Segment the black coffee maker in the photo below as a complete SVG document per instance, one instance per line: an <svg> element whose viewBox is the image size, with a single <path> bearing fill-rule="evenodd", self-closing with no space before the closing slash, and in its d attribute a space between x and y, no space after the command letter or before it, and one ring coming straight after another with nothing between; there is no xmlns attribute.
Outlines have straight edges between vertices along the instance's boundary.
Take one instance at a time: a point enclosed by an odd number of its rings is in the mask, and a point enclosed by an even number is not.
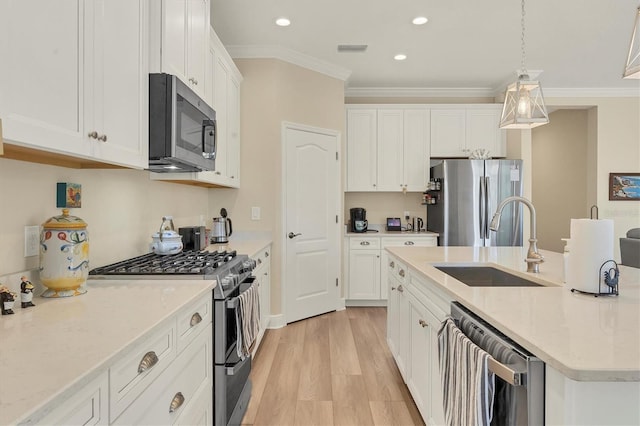
<svg viewBox="0 0 640 426"><path fill-rule="evenodd" d="M351 232L362 233L367 232L368 223L366 219L366 210L363 208L350 208L350 214Z"/></svg>

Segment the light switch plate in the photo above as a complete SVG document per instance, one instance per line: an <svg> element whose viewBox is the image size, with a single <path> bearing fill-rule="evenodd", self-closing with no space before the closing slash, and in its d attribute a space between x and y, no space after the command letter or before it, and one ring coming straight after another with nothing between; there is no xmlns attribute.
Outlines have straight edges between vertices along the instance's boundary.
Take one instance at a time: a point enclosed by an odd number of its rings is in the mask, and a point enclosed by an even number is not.
<svg viewBox="0 0 640 426"><path fill-rule="evenodd" d="M260 207L251 207L251 220L260 220L261 215L261 211Z"/></svg>
<svg viewBox="0 0 640 426"><path fill-rule="evenodd" d="M39 253L39 249L40 235L39 237L40 230L39 226L25 226L24 237L25 241L24 250L24 257L37 256Z"/></svg>

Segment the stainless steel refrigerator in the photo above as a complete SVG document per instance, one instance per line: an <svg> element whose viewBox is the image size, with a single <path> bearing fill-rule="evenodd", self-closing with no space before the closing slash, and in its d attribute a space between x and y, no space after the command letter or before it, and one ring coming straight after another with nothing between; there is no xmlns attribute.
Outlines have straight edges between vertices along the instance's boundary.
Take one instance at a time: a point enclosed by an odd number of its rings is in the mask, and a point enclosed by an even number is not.
<svg viewBox="0 0 640 426"><path fill-rule="evenodd" d="M522 175L522 160L464 160L444 160L431 168L431 178L440 180L440 191L430 191L437 204L427 204L427 230L441 234L438 239L441 246L522 246L522 207L520 203L509 203L503 211L498 232L489 231L489 225L498 205L504 198L514 195L521 196L523 188Z"/></svg>

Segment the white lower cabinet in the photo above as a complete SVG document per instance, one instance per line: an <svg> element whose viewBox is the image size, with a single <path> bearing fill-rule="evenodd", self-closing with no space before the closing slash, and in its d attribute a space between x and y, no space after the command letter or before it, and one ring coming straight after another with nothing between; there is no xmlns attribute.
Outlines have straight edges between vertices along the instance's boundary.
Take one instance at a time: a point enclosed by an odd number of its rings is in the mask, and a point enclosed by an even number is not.
<svg viewBox="0 0 640 426"><path fill-rule="evenodd" d="M389 293L387 339L388 344L403 378L426 424L433 425L444 425L444 418L439 368L437 333L441 322L445 316L445 308L450 302L444 295L432 293L427 282L417 276L393 255L389 255L387 267ZM405 277L400 276L400 271L404 272Z"/></svg>
<svg viewBox="0 0 640 426"><path fill-rule="evenodd" d="M271 245L268 246L260 250L251 258L256 261L256 267L253 272L259 287L260 307L260 331L255 345L257 350L265 330L269 327L270 317L270 284L271 272L270 268L271 250Z"/></svg>

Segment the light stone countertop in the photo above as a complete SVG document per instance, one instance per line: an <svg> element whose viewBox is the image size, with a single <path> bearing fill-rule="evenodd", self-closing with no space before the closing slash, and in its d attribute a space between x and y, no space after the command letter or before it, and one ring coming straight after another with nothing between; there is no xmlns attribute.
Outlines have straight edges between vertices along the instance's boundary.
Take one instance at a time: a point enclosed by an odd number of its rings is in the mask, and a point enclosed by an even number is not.
<svg viewBox="0 0 640 426"><path fill-rule="evenodd" d="M640 381L640 269L620 266L619 296L595 296L573 293L562 284L563 257L560 253L542 251L546 261L540 265L540 274L527 273L524 260L527 248L501 247L388 247L389 251L465 306L509 337L569 378L579 381ZM470 287L431 266L444 263L484 263L495 264L534 280L546 281L550 287Z"/></svg>
<svg viewBox="0 0 640 426"><path fill-rule="evenodd" d="M377 237L375 236L384 237L438 237L440 234L429 231L422 231L418 232L408 231L388 231L382 228L375 232L369 232L359 233L350 231L346 231L345 236L350 237Z"/></svg>
<svg viewBox="0 0 640 426"><path fill-rule="evenodd" d="M226 244L212 244L205 248L209 251L221 251L228 250L226 251L236 250L238 254L246 254L250 257L256 255L261 250L265 248L273 242L268 239L259 239L244 239L238 240L230 239L230 242Z"/></svg>
<svg viewBox="0 0 640 426"><path fill-rule="evenodd" d="M212 290L215 286L215 280L90 280L87 284L87 293L81 296L57 299L34 298L35 308L20 309L18 300L14 309L15 314L0 317L0 425L15 424L35 414L46 404L60 404L90 381L106 370L115 357L138 339L155 329L180 310Z"/></svg>

